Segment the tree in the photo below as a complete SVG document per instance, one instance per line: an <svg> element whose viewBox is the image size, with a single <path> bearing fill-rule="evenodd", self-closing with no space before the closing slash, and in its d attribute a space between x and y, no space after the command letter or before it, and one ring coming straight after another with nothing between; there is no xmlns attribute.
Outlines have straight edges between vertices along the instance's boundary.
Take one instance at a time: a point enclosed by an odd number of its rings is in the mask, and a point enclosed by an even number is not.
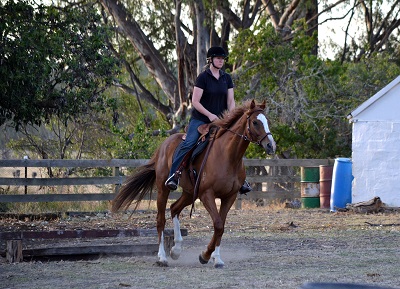
<svg viewBox="0 0 400 289"><path fill-rule="evenodd" d="M67 6L62 8L53 6L36 5L28 1L17 1L11 0L0 6L0 33L1 37L0 50L0 125L10 120L17 130L22 124L35 124L40 125L43 121L47 121L53 116L58 116L64 120L71 119L82 113L87 113L92 109L102 110L107 104L106 100L102 98L102 93L111 83L118 70L118 62L107 47L108 29L100 23L101 17L91 5L76 7Z"/></svg>
<svg viewBox="0 0 400 289"><path fill-rule="evenodd" d="M165 98L158 98L152 95L141 82L140 78L129 66L136 66L130 62L125 62L126 68L132 76L131 83L121 83L120 87L126 91L136 94L139 98L148 102L168 119L172 125L171 133L178 131L185 123L187 109L190 105L190 97L195 78L205 63L206 49L212 45L221 45L228 51L228 42L240 31L253 25L265 8L275 16L270 18L276 22L276 30L285 31L282 36L290 38L293 32L291 27L293 22L300 17L306 16L310 21L310 25L316 21L316 13L317 9L315 0L299 1L294 1L290 4L278 1L274 5L272 1L245 1L238 4L234 1L173 1L167 0L154 2L146 1L146 14L142 9L143 2L131 1L128 5L123 2L114 0L100 0L101 4L111 17L118 29L119 36L128 39L138 57L165 94ZM168 56L175 53L177 57L176 65L169 60ZM234 74L237 63L230 63L228 67ZM189 19L181 16L183 10L185 15L190 15ZM310 33L316 29L315 25L309 28Z"/></svg>
<svg viewBox="0 0 400 289"><path fill-rule="evenodd" d="M48 122L44 123L39 126L22 124L17 132L5 126L2 127L3 132L0 134L14 154L19 156L28 155L34 159L98 159L129 158L150 158L160 142L166 135L162 133L158 137L153 135L152 130L147 129L148 123L153 127L159 127L163 131L166 125L161 118L155 118L148 120L138 114L139 108L134 100L127 94L118 92L116 88L110 88L106 93L115 96L115 102L111 107L119 107L120 116L113 108L107 108L101 111L92 111L87 114L82 114L74 119L64 119L54 116L50 118ZM71 174L71 170L60 170L65 174ZM48 172L51 176L53 172L49 167Z"/></svg>
<svg viewBox="0 0 400 289"><path fill-rule="evenodd" d="M349 108L362 98L354 89L354 97L343 88L352 89L351 81L342 82L352 76L347 74L353 61L359 61L361 66L366 58L373 59L382 49L358 58L350 53L347 44L343 51L346 57L332 61L319 59L317 52L318 26L322 23L360 12L361 0L351 2L343 0L286 0L214 1L204 0L182 1L178 0L142 1L134 0L130 1L100 0L104 24L114 27L114 38L105 38L107 45L120 60L124 70L112 84L134 97L146 128L154 130L152 134L156 135L163 131L151 126L150 118L156 116L168 121L171 127L167 133L175 133L185 125L190 107L191 92L196 75L203 66L207 48L211 45L220 45L232 52L226 68L234 77L236 85L236 98L238 102L246 98L269 99L270 110L282 153L290 150L299 157L304 156L323 157L327 155L349 153L349 127L345 118ZM392 58L398 47L395 40L388 37L391 49L386 51ZM393 11L387 21L397 18L395 0L391 0ZM367 95L373 95L376 85L367 92L362 90ZM115 106L121 118L128 115ZM387 30L390 36L396 33L395 28ZM334 9L339 9L344 16L333 13ZM117 130L126 139L127 131ZM71 1L64 1L72 10ZM77 1L77 7L83 4ZM354 43L360 43L354 37ZM375 17L377 21L384 18Z"/></svg>
<svg viewBox="0 0 400 289"><path fill-rule="evenodd" d="M369 58L365 58L355 63L342 63L338 61L323 61L312 53L313 48L317 40L315 34L308 36L305 29L298 29L290 43L282 39L271 24L260 23L252 29L243 30L232 43L232 59L238 63L247 63L246 68L237 70L237 93L250 94L261 100L266 98L268 102L268 114L271 120L272 130L279 146L282 156L294 156L302 158L321 158L351 155L351 127L347 120L347 115L361 103L378 91L395 78L400 72L400 67L391 60L391 55L387 53L376 54ZM296 25L305 25L299 21Z"/></svg>
<svg viewBox="0 0 400 289"><path fill-rule="evenodd" d="M125 64L138 67L136 63L139 59L148 72L155 80L165 94L165 98L159 98L152 96L150 91L140 84L141 79L137 74L131 78L135 83L125 83L120 86L128 91L137 93L140 98L148 102L162 113L165 117L173 122L172 113L179 119L184 119L186 106L190 105L190 95L195 77L204 65L206 49L211 45L220 45L227 49L229 44L240 31L250 28L262 17L266 18L283 40L291 41L299 30L303 30L309 37L318 32L319 20L324 14L323 22L333 22L337 17L332 16L333 11L347 15L354 8L345 0L324 0L319 3L315 0L291 0L281 1L261 0L237 2L228 0L220 1L197 0L193 1L176 1L166 0L154 2L146 1L146 13L143 13L143 1L130 1L129 4L114 0L100 0L101 4L108 13L117 29L119 41L128 40L136 58L132 58ZM242 64L230 62L228 66L233 75ZM305 25L297 25L297 21L303 21ZM316 55L316 44L312 52ZM179 125L179 121L175 121L174 126ZM182 114L184 118L180 118L178 114ZM132 89L135 85L139 90ZM122 49L120 55L124 55Z"/></svg>
<svg viewBox="0 0 400 289"><path fill-rule="evenodd" d="M398 38L400 31L400 0L380 0L372 1L356 0L351 4L346 1L337 1L336 10L330 9L326 14L326 19L322 22L332 21L331 30L335 33L343 32L343 38L341 43L337 44L332 44L337 52L336 56L342 63L345 61L359 61L364 57L373 57L375 53L381 53L385 52L394 55L397 60L400 53ZM345 23L344 27L335 24L339 19Z"/></svg>

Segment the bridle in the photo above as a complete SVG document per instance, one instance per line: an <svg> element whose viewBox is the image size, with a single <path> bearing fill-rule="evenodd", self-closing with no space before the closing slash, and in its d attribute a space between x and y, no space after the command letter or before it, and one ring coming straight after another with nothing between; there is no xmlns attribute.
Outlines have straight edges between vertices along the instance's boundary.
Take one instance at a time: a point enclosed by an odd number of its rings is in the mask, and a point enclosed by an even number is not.
<svg viewBox="0 0 400 289"><path fill-rule="evenodd" d="M267 132L260 140L254 140L254 134L251 132L250 127L250 118L253 113L257 112L261 112L264 110L260 109L257 109L250 113L247 117L248 124L247 126L247 130L250 137L250 138L245 135L235 132L228 128L227 130L240 137L244 140L258 145L262 147L261 143L264 139L270 135L272 136L271 132Z"/></svg>

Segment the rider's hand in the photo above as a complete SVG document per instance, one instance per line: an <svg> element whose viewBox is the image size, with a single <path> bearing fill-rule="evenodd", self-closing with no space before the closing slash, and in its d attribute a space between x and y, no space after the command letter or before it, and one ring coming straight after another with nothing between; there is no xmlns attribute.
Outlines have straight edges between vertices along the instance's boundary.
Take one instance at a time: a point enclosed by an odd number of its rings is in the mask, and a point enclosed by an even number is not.
<svg viewBox="0 0 400 289"><path fill-rule="evenodd" d="M212 114L209 116L209 120L212 122L218 119L218 116L214 115L216 114Z"/></svg>

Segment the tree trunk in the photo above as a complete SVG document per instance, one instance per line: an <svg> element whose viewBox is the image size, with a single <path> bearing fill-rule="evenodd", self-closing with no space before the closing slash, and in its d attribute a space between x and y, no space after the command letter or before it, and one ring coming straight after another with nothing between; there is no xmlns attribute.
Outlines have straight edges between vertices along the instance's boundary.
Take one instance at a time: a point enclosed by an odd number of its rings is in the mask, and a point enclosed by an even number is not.
<svg viewBox="0 0 400 289"><path fill-rule="evenodd" d="M159 53L151 41L140 28L138 24L126 10L121 2L114 0L100 0L102 5L115 20L125 33L126 37L129 39L151 74L153 75L155 79L172 103L174 103L174 108L177 109L180 104L175 102L179 98L177 86L177 81L174 76L174 75L167 65L162 59Z"/></svg>

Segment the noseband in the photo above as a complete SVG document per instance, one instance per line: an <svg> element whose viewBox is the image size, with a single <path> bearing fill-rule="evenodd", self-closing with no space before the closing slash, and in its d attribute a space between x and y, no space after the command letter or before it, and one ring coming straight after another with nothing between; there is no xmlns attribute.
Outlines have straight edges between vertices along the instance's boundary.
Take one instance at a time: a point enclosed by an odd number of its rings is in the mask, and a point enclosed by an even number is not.
<svg viewBox="0 0 400 289"><path fill-rule="evenodd" d="M261 142L269 135L273 135L269 132L267 132L259 141L253 139L255 139L253 134L250 129L250 118L253 113L262 111L264 111L259 109L252 112L252 113L247 116L248 123L247 128L250 138L249 138L245 135L240 134L231 130L228 128L227 130L231 132L245 140L258 145L262 147Z"/></svg>

